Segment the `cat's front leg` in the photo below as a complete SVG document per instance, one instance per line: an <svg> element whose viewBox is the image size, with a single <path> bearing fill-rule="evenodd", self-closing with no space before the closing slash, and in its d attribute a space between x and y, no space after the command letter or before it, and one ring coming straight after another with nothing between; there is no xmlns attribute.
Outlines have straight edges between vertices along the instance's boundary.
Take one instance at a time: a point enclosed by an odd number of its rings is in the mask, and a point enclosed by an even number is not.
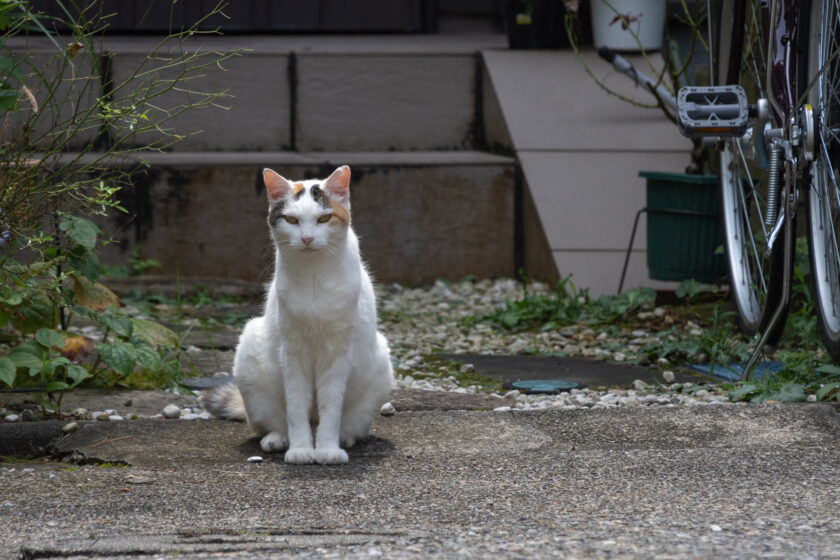
<svg viewBox="0 0 840 560"><path fill-rule="evenodd" d="M312 431L309 418L313 397L313 381L311 377L302 373L302 369L290 363L288 368L284 368L284 376L286 399L286 413L289 442L289 447L284 457L285 463L302 464L312 464L315 460L315 450L313 443Z"/></svg>
<svg viewBox="0 0 840 560"><path fill-rule="evenodd" d="M315 445L315 461L321 464L342 464L348 462L348 456L345 450L339 448L339 439L341 424L343 403L347 380L350 372L349 359L338 359L328 370L318 377L316 384L316 393L319 421L316 432Z"/></svg>

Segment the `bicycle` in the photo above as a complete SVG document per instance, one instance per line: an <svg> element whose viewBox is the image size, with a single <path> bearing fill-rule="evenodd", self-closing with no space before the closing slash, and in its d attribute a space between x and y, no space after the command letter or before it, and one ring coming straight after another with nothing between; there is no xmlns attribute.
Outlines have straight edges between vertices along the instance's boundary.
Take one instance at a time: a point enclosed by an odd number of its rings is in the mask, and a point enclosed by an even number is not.
<svg viewBox="0 0 840 560"><path fill-rule="evenodd" d="M652 90L663 103L677 111L680 130L686 136L703 138L705 144L716 147L730 290L741 331L758 339L741 377L748 380L767 343L776 343L784 330L791 294L797 211L804 205L807 210L807 234L819 332L829 355L840 363L840 184L840 0L708 0L711 87L683 87L674 99L657 81L647 77L610 49L602 48L598 53L619 71Z"/></svg>
<svg viewBox="0 0 840 560"><path fill-rule="evenodd" d="M760 335L756 347L741 376L748 379L766 344L776 342L784 329L790 300L797 209L807 206L807 229L819 330L827 351L835 361L840 361L840 252L836 238L840 219L840 191L836 177L840 160L840 62L838 58L840 35L840 0L746 0L709 1L712 87L681 89L677 102L683 134L711 138L721 146L718 157L726 251L729 263L729 283L742 333Z"/></svg>

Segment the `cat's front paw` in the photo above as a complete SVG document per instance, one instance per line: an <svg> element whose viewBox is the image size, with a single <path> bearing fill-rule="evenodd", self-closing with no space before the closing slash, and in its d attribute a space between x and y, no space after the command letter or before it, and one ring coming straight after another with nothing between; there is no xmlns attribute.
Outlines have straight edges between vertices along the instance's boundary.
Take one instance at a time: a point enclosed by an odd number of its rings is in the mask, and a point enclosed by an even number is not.
<svg viewBox="0 0 840 560"><path fill-rule="evenodd" d="M288 441L286 437L279 432L272 432L263 437L260 443L262 450L268 453L283 451L288 448Z"/></svg>
<svg viewBox="0 0 840 560"><path fill-rule="evenodd" d="M348 462L348 455L344 450L338 447L329 447L327 448L319 448L315 450L315 461L320 464L329 465L344 464Z"/></svg>
<svg viewBox="0 0 840 560"><path fill-rule="evenodd" d="M315 460L315 451L313 448L303 447L289 449L285 454L284 459L286 463L295 464L312 464Z"/></svg>

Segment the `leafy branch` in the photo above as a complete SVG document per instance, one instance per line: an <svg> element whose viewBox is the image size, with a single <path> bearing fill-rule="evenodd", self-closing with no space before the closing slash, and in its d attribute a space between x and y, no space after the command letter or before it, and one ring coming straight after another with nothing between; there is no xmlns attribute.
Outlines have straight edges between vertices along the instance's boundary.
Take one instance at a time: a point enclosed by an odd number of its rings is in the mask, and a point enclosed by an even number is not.
<svg viewBox="0 0 840 560"><path fill-rule="evenodd" d="M42 392L41 402L46 408L52 394L58 395L87 381L123 382L139 370L174 373L179 369L177 336L163 325L122 315L118 297L97 280L102 270L96 252L108 240L93 218L125 210L119 203L120 190L131 187L133 175L146 169L139 157L144 152L165 150L191 133L176 130L176 118L187 111L220 106L231 97L226 91L203 90L194 84L224 70L224 63L240 53L236 50L216 51L195 43L202 36L219 32L200 29L211 16L224 15L221 2L191 26L169 33L119 82L112 77L112 61L103 44L109 16L93 12L94 4L77 5L74 1L55 0L63 16L59 18L35 12L27 0L1 0L0 5L0 330L13 347L0 359L0 383L12 387L35 384ZM97 325L98 339L74 334L67 326L75 316Z"/></svg>

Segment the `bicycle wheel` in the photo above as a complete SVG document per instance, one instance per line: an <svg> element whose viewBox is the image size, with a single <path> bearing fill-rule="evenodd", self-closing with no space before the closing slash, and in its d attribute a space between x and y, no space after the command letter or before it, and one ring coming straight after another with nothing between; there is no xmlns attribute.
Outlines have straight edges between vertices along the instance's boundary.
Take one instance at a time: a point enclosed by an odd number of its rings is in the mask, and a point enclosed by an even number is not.
<svg viewBox="0 0 840 560"><path fill-rule="evenodd" d="M816 121L815 156L810 169L810 188L807 195L808 221L808 238L812 277L814 282L814 298L820 334L828 352L835 361L840 361L840 251L838 247L838 231L840 227L840 189L837 184L840 171L840 71L840 56L836 55L840 47L840 37L838 0L813 2L810 16L811 26L808 44L808 83L813 83L808 93L808 100L813 109Z"/></svg>
<svg viewBox="0 0 840 560"><path fill-rule="evenodd" d="M729 266L729 284L740 330L746 334L751 335L765 330L783 295L782 289L784 232L780 231L770 252L766 249L772 227L764 223L768 209L769 169L763 169L754 163L752 136L744 139L728 139L719 154L718 169L721 192L721 202L725 236L725 249ZM751 104L760 98L767 98L766 78L767 58L766 47L761 40L761 17L758 0L723 0L720 4L720 17L716 40L717 51L714 57L713 74L717 85L739 84L743 87ZM769 335L768 343L775 343L783 331L787 311ZM777 127L782 124L771 119L771 126ZM778 181L784 182L782 172Z"/></svg>

